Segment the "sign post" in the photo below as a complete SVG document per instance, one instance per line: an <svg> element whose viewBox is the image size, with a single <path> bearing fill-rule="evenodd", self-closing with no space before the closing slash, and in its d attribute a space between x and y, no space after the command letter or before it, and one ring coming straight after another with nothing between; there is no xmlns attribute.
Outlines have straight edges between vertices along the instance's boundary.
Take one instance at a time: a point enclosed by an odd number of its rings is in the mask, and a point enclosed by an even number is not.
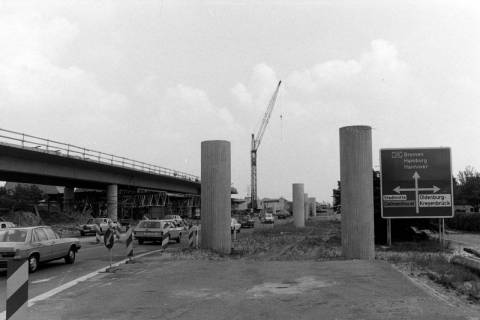
<svg viewBox="0 0 480 320"><path fill-rule="evenodd" d="M110 266L109 269L111 269L112 265L112 250L114 243L114 231L110 228L108 229L107 229L104 235L104 242L105 246L109 251L110 262Z"/></svg>
<svg viewBox="0 0 480 320"><path fill-rule="evenodd" d="M410 148L406 149L380 149L381 175L381 217L387 219L387 239L390 235L391 219L414 218L439 218L439 239L443 244L444 232L444 218L451 218L454 214L453 191L451 160L451 148Z"/></svg>

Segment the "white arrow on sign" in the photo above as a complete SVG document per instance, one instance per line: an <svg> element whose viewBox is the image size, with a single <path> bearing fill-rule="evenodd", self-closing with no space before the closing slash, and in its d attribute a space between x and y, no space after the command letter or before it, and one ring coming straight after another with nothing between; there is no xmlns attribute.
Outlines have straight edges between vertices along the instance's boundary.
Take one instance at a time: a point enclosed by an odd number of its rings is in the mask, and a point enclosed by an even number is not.
<svg viewBox="0 0 480 320"><path fill-rule="evenodd" d="M435 185L434 184L432 188L419 188L418 185L418 180L420 176L415 170L415 172L412 178L415 180L415 187L413 188L402 188L398 186L392 190L399 194L403 191L404 192L406 191L415 192L416 213L418 214L419 212L418 191L431 191L435 193L441 190Z"/></svg>

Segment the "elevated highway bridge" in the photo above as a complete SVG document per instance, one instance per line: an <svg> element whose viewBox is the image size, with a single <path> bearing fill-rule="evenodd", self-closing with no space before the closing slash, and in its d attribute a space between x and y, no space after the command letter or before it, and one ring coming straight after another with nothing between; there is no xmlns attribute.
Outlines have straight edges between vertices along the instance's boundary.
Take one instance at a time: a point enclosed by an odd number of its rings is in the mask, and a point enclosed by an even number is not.
<svg viewBox="0 0 480 320"><path fill-rule="evenodd" d="M102 152L4 129L0 129L0 180L50 185L65 186L64 197L64 205L68 207L73 201L75 187L107 190L107 199L108 213L110 217L116 219L117 215L118 188L130 190L145 189L184 194L200 195L200 177L186 173Z"/></svg>

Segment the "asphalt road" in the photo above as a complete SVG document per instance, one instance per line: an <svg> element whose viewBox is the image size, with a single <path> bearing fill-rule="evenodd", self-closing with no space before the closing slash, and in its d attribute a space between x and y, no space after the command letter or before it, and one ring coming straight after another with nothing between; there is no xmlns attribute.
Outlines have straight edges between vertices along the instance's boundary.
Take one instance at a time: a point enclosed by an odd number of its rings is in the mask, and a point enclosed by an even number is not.
<svg viewBox="0 0 480 320"><path fill-rule="evenodd" d="M63 259L50 262L40 265L39 270L30 275L29 292L29 298L35 297L70 281L94 271L110 265L110 259L108 249L102 244L89 244L94 241L94 237L82 237L82 247L77 254L76 260L74 265L66 264ZM112 251L112 259L113 263L120 261L126 258L125 253L125 242L116 242ZM160 243L147 243L140 246L136 241L134 244L134 255L160 249L161 247ZM6 288L6 271L0 272L0 301L3 301L0 305L0 312L5 310ZM173 247L181 245L171 242L168 247Z"/></svg>
<svg viewBox="0 0 480 320"><path fill-rule="evenodd" d="M102 268L110 266L110 257L108 249L105 248L103 244L94 244L95 240L93 235L88 237L77 237L80 239L82 246L76 257L74 265L66 264L63 259L41 264L37 272L30 274L29 295L30 299L78 278ZM160 249L161 247L160 243L152 243L148 242L142 245L135 241L134 244L134 253L135 255ZM126 258L125 253L125 243L123 242L116 242L112 251L112 263L120 261ZM0 271L0 304L0 312L5 311L6 291L6 271ZM263 224L256 220L255 223L255 228L241 229L241 235L252 233L254 229L273 228L274 224ZM184 235L180 244L171 241L168 248L173 248L181 246L186 246L187 240L186 235ZM291 219L275 220L275 225L286 223L291 221Z"/></svg>

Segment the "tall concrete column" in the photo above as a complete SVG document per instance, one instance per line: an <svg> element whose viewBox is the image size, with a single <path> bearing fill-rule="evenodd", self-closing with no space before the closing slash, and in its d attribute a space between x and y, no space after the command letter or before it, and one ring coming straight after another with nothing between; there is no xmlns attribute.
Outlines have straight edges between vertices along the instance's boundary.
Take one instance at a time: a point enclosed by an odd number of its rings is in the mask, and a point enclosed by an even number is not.
<svg viewBox="0 0 480 320"><path fill-rule="evenodd" d="M201 144L201 241L201 247L225 254L230 254L231 250L231 160L230 142L218 140L212 141L203 141Z"/></svg>
<svg viewBox="0 0 480 320"><path fill-rule="evenodd" d="M340 128L339 132L340 136L340 166L342 218L341 217L342 245L343 255L348 259L374 259L375 254L374 249L374 223L372 161L372 144L371 127L367 126L349 126Z"/></svg>
<svg viewBox="0 0 480 320"><path fill-rule="evenodd" d="M63 209L64 212L69 212L69 213L73 211L74 199L74 188L65 186L64 189Z"/></svg>
<svg viewBox="0 0 480 320"><path fill-rule="evenodd" d="M315 197L311 197L309 198L310 208L310 214L312 217L316 216L316 199Z"/></svg>
<svg viewBox="0 0 480 320"><path fill-rule="evenodd" d="M292 197L293 201L293 211L294 223L295 227L305 227L304 198L304 184L300 183L294 183L293 186L293 193Z"/></svg>
<svg viewBox="0 0 480 320"><path fill-rule="evenodd" d="M308 193L304 193L304 208L305 222L308 221L309 217L308 216L309 212L309 208Z"/></svg>
<svg viewBox="0 0 480 320"><path fill-rule="evenodd" d="M107 190L107 211L108 217L114 221L117 221L117 217L118 197L118 186L114 184L115 185L108 185Z"/></svg>

